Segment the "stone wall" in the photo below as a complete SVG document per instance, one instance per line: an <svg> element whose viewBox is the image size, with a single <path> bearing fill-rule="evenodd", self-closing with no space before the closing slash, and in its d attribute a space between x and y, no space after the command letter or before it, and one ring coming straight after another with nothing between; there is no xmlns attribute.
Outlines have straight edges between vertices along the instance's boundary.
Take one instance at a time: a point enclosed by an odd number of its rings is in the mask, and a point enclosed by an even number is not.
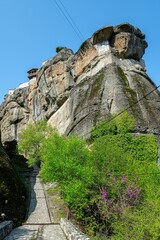
<svg viewBox="0 0 160 240"><path fill-rule="evenodd" d="M90 240L90 238L86 235L83 233L69 221L67 219L63 219L62 217L61 222L60 224L63 231L67 237L68 240Z"/></svg>
<svg viewBox="0 0 160 240"><path fill-rule="evenodd" d="M3 240L5 237L6 236L12 231L12 225L13 225L12 221L4 221L0 223L0 240Z"/></svg>

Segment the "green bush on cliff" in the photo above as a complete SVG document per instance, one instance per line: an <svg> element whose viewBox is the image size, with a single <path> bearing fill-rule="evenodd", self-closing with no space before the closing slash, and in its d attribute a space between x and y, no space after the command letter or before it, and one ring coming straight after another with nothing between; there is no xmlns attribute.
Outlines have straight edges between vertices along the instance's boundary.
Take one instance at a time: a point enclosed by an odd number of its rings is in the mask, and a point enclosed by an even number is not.
<svg viewBox="0 0 160 240"><path fill-rule="evenodd" d="M95 198L94 205L96 205L98 210L97 211L98 218L95 220L100 231L105 232L105 222L108 230L108 235L112 235L112 239L146 239L147 235L150 234L150 226L153 230L153 223L157 224L154 217L158 209L156 204L160 196L159 183L160 185L160 172L157 166L157 146L155 138L152 136L143 136L134 137L130 134L126 133L127 134L120 134L107 136L97 139L93 145L92 150L93 157L92 157L96 172L96 182L99 182L99 186L101 190L101 195L103 199ZM142 225L143 219L148 223ZM155 220L149 224L149 219ZM99 226L97 219L101 219ZM146 206L151 206L152 210ZM139 221L139 224L135 224L135 222ZM143 229L143 238L141 235ZM153 205L153 201L155 201L155 205ZM148 214L151 210L152 214ZM128 230L126 235L126 228ZM116 238L113 238L114 234Z"/></svg>
<svg viewBox="0 0 160 240"><path fill-rule="evenodd" d="M44 181L57 181L60 183L64 196L70 207L75 208L79 212L82 207L87 206L88 200L88 196L89 190L87 186L92 184L93 181L92 166L90 166L90 153L86 147L86 142L75 136L71 136L67 137L61 136L55 131L47 140L44 144L41 149L41 157L43 160L41 170L41 175Z"/></svg>
<svg viewBox="0 0 160 240"><path fill-rule="evenodd" d="M29 167L30 165L31 167L35 163L40 160L41 156L40 155L40 148L43 144L43 141L45 141L48 135L49 136L51 134L52 130L52 128L48 125L46 121L40 121L35 124L29 124L26 129L24 129L21 133L19 137L18 151L24 155L28 160Z"/></svg>
<svg viewBox="0 0 160 240"><path fill-rule="evenodd" d="M131 132L133 131L135 122L132 116L126 111L122 111L119 115L114 115L107 119L106 119L91 129L90 134L91 132L91 140L93 141L97 138L107 135L112 134L110 135L115 135L117 134Z"/></svg>
<svg viewBox="0 0 160 240"><path fill-rule="evenodd" d="M58 53L66 47L59 46L57 47L56 48L56 53Z"/></svg>
<svg viewBox="0 0 160 240"><path fill-rule="evenodd" d="M159 187L160 181L160 172L157 166L157 143L153 135L146 135L132 136L131 133L134 127L134 122L131 116L126 112L117 116L110 122L105 122L98 124L95 128L91 130L92 145L87 146L85 141L75 136L68 136L70 137L61 136L55 131L51 131L45 140L40 143L39 147L38 156L42 161L41 170L40 174L44 181L58 181L61 187L62 193L72 212L87 226L87 230L90 235L98 234L98 240L101 234L109 239L157 239L160 230L158 210L160 195L160 191Z"/></svg>

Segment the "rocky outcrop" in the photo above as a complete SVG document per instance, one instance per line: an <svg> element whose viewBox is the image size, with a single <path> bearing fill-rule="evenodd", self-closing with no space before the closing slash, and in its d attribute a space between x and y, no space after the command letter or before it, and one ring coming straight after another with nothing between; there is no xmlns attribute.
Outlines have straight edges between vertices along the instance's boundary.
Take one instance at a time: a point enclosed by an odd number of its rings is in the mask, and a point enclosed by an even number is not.
<svg viewBox="0 0 160 240"><path fill-rule="evenodd" d="M141 132L152 132L158 134L160 131L160 95L155 85L146 73L145 63L142 59L144 53L147 46L145 39L145 35L137 28L127 23L116 26L107 26L97 31L81 45L80 49L74 54L70 49L64 48L53 58L43 63L41 67L34 73L27 86L23 85L6 96L5 100L1 106L1 114L0 118L1 124L1 135L3 143L14 140L18 140L18 136L22 129L30 122L34 122L43 119L47 119L50 124L58 129L59 133L66 134L74 133L88 137L90 128L100 121L110 116L111 114L118 113L126 108L136 118L136 131Z"/></svg>
<svg viewBox="0 0 160 240"><path fill-rule="evenodd" d="M23 87L25 88L18 88L11 94L6 95L5 101L2 103L0 111L1 126L1 130L2 142L11 141L17 140L18 135L21 131L22 128L28 123L29 117L30 112L28 108L28 102L27 97L28 99L29 88L27 87Z"/></svg>
<svg viewBox="0 0 160 240"><path fill-rule="evenodd" d="M138 61L143 57L145 48L148 46L147 42L144 40L145 36L140 30L141 29L136 28L131 25L126 23L127 24L121 24L115 27L114 30L115 35L112 40L112 44L114 48L115 48L119 55L119 57L133 59L138 60Z"/></svg>
<svg viewBox="0 0 160 240"><path fill-rule="evenodd" d="M12 230L12 225L13 225L12 221L2 221L4 222L0 223L0 240L3 240Z"/></svg>

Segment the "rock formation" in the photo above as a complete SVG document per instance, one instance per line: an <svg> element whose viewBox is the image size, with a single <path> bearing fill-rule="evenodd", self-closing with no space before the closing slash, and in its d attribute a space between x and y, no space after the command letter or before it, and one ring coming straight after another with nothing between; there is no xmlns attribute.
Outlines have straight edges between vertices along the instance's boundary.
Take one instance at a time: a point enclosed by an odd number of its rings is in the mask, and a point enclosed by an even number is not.
<svg viewBox="0 0 160 240"><path fill-rule="evenodd" d="M142 59L147 43L145 40L145 35L137 28L127 23L124 23L117 26L107 26L97 31L81 45L80 49L74 54L70 49L64 48L53 58L43 63L39 69L32 69L29 83L20 86L6 95L5 99L1 107L1 114L0 118L1 124L1 136L3 144L11 141L18 140L18 136L22 129L30 122L34 122L43 119L47 119L50 124L58 129L61 134L67 134L74 133L87 137L92 126L114 113L118 113L126 108L136 118L136 132L152 132L156 134L160 133L160 94L155 85L146 73L145 63Z"/></svg>

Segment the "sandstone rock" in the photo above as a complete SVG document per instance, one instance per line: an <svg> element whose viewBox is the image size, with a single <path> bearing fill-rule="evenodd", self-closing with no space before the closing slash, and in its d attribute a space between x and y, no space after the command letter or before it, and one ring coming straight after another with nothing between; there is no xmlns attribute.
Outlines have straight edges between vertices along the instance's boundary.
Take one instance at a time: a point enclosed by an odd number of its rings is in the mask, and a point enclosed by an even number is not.
<svg viewBox="0 0 160 240"><path fill-rule="evenodd" d="M3 143L10 140L11 141L16 140L18 139L18 135L28 122L29 117L28 100L27 101L28 95L28 87L26 87L22 89L16 89L12 95L7 95L5 100L2 104L0 108L1 112L1 129L2 133L1 135L1 139Z"/></svg>
<svg viewBox="0 0 160 240"><path fill-rule="evenodd" d="M128 23L123 23L121 24L120 24L114 27L114 29L113 29L115 34L117 34L121 32L125 32L129 33L134 34L138 37L143 39L145 38L145 34L141 32L141 30L139 28L135 27L132 25Z"/></svg>
<svg viewBox="0 0 160 240"><path fill-rule="evenodd" d="M113 26L107 26L105 27L104 27L95 32L92 37L91 41L94 46L95 44L107 41L110 41L110 39L113 34Z"/></svg>
<svg viewBox="0 0 160 240"><path fill-rule="evenodd" d="M17 89L11 94L7 95L4 102L1 107L0 115L1 127L1 135L3 143L18 139L19 132L30 122L35 122L42 119L47 119L50 124L58 129L61 134L66 134L75 133L87 137L91 128L100 121L108 117L114 113L118 113L123 109L127 109L136 118L136 127L135 131L144 132L153 132L157 135L160 131L160 95L155 85L147 75L145 65L142 59L147 44L145 40L145 35L137 28L127 23L125 23L114 27L110 26L105 27L95 32L92 37L86 40L75 54L69 49L65 48L58 53L55 57L44 62L36 73L36 77L29 82L28 87Z"/></svg>
<svg viewBox="0 0 160 240"><path fill-rule="evenodd" d="M69 71L68 70L67 62L69 58L73 55L73 52L69 49L64 48L64 49L59 52L54 58L44 63L44 64L39 70L37 74L37 87L30 95L30 103L32 115L32 118L34 121L43 119L47 118L48 120L52 115L52 114L56 112L59 107L67 100L68 96L68 92L72 88L74 84L73 79Z"/></svg>
<svg viewBox="0 0 160 240"><path fill-rule="evenodd" d="M117 52L119 57L125 59L132 59L139 60L143 57L145 50L145 48L149 45L147 45L146 41L140 38L139 38L134 34L126 32L121 32L117 34L112 38L112 45L115 49Z"/></svg>
<svg viewBox="0 0 160 240"><path fill-rule="evenodd" d="M156 133L159 128L159 101L160 94L157 90L153 92L146 98L142 99L144 95L145 95L155 88L155 85L148 79L147 81L147 76L140 75L139 73L124 70L124 65L113 63L104 68L93 77L89 79L88 77L84 78L80 84L77 84L71 93L71 99L75 99L72 103L70 124L67 130L67 134L74 132L74 133L88 137L89 133L89 129L94 125L112 114L119 113L122 109L126 109L137 119L136 130L142 132L154 132ZM129 64L133 67L132 63ZM142 100L138 102L140 98Z"/></svg>

